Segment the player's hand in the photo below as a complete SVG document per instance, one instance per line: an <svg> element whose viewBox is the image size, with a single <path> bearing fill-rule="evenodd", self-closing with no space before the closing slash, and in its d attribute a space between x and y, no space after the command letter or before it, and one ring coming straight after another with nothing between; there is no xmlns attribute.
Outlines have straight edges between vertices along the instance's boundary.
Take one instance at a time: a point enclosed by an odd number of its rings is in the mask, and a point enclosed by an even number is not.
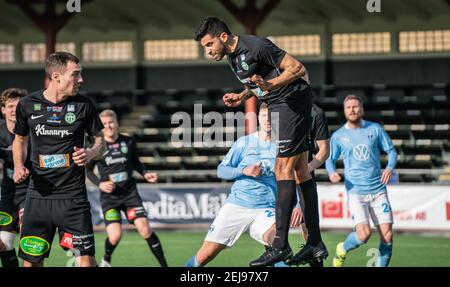
<svg viewBox="0 0 450 287"><path fill-rule="evenodd" d="M158 174L156 173L148 172L144 174L144 177L147 182L152 183L156 183L158 179Z"/></svg>
<svg viewBox="0 0 450 287"><path fill-rule="evenodd" d="M300 208L299 207L295 207L292 212L290 224L291 229L292 228L299 227L301 223L302 217L302 213Z"/></svg>
<svg viewBox="0 0 450 287"><path fill-rule="evenodd" d="M341 176L336 172L333 173L329 175L329 180L333 183L337 183L341 181Z"/></svg>
<svg viewBox="0 0 450 287"><path fill-rule="evenodd" d="M268 91L272 89L273 85L273 84L269 82L264 80L260 75L254 74L250 79L250 81L257 85L260 89L264 91Z"/></svg>
<svg viewBox="0 0 450 287"><path fill-rule="evenodd" d="M381 179L382 180L380 180L382 184L388 184L392 176L393 172L393 170L389 169L385 169L382 174Z"/></svg>
<svg viewBox="0 0 450 287"><path fill-rule="evenodd" d="M253 177L257 177L261 175L261 163L257 163L257 164L246 166L243 170L243 174L247 176Z"/></svg>
<svg viewBox="0 0 450 287"><path fill-rule="evenodd" d="M20 167L18 167L14 168L14 170L13 179L15 183L20 183L24 181L29 175L29 170L24 166Z"/></svg>
<svg viewBox="0 0 450 287"><path fill-rule="evenodd" d="M223 101L226 106L230 107L234 107L239 106L242 102L243 97L239 94L235 93L226 93L223 97Z"/></svg>
<svg viewBox="0 0 450 287"><path fill-rule="evenodd" d="M90 160L91 159L88 153L87 149L83 148L79 148L75 146L74 149L74 151L76 152L72 153L72 157L75 164L79 166L83 166L87 164Z"/></svg>
<svg viewBox="0 0 450 287"><path fill-rule="evenodd" d="M116 186L115 185L112 181L103 181L105 182L100 182L99 187L100 191L107 193L112 193L114 190Z"/></svg>

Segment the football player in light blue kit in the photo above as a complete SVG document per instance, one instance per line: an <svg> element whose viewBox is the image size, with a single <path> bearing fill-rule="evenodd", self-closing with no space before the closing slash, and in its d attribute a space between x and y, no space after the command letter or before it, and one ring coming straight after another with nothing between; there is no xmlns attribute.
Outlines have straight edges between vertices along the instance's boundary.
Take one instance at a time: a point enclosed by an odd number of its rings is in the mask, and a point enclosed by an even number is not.
<svg viewBox="0 0 450 287"><path fill-rule="evenodd" d="M271 140L271 126L268 117L268 105L262 104L259 111L259 117L260 128L257 132L239 138L233 145L219 166L217 171L218 177L229 180L235 180L226 202L212 224L202 246L198 252L186 262L185 267L197 267L204 266L218 255L224 249L233 245L245 231L249 231L251 237L268 247L272 243L275 232L275 217L276 179L274 173L274 167L277 149L275 142Z"/></svg>
<svg viewBox="0 0 450 287"><path fill-rule="evenodd" d="M362 100L354 95L348 95L344 101L344 113L347 120L346 124L333 133L331 140L331 149L330 156L326 162L326 167L331 183L337 183L342 179L336 171L335 163L342 155L345 169L345 186L348 193L348 203L356 231L349 234L344 242L339 243L336 248L336 254L333 260L333 267L342 267L348 252L367 242L371 234L371 229L369 223L369 214L380 235L379 255L376 263L376 267L387 267L392 254L393 234L392 229L393 217L386 189L386 185L390 180L397 161L397 153L390 138L383 128L377 123L366 121L362 119L364 113ZM381 173L380 156L381 149L388 154L388 163L385 170Z"/></svg>

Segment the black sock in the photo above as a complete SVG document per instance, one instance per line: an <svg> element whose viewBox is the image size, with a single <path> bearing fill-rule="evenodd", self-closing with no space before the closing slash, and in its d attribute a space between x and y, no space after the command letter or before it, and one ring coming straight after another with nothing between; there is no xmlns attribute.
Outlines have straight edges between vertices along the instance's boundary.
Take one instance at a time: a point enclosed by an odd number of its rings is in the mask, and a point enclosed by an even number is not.
<svg viewBox="0 0 450 287"><path fill-rule="evenodd" d="M296 197L295 186L295 180L281 180L277 182L277 194L275 215L276 217L276 234L272 246L275 248L286 248L288 245L288 235L293 207L294 207L296 202L295 197Z"/></svg>
<svg viewBox="0 0 450 287"><path fill-rule="evenodd" d="M105 241L105 252L104 257L103 257L105 261L111 262L111 257L117 245L114 245L110 242L108 236Z"/></svg>
<svg viewBox="0 0 450 287"><path fill-rule="evenodd" d="M13 250L4 251L0 251L0 256L3 268L4 267L19 267L19 264L18 259L16 254L15 249L11 249Z"/></svg>
<svg viewBox="0 0 450 287"><path fill-rule="evenodd" d="M317 192L317 187L314 178L307 181L300 184L300 188L303 195L304 202L303 207L303 214L305 222L306 227L308 231L308 237L307 242L315 246L321 241L322 241L319 223L318 197Z"/></svg>
<svg viewBox="0 0 450 287"><path fill-rule="evenodd" d="M162 247L160 242L159 239L155 233L156 232L152 232L151 236L148 238L146 240L152 252L157 259L161 267L166 267L168 266L166 261Z"/></svg>

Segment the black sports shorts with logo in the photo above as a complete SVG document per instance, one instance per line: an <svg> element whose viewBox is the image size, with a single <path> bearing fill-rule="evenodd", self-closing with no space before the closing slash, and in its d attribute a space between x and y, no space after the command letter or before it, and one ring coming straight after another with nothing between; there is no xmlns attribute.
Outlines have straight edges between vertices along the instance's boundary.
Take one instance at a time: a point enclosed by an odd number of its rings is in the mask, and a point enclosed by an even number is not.
<svg viewBox="0 0 450 287"><path fill-rule="evenodd" d="M90 204L86 198L64 199L51 199L31 198L27 197L23 217L24 224L22 226L21 236L19 244L20 248L19 253L19 257L33 263L38 263L44 258L49 256L54 235L58 229L60 245L64 250L71 250L76 256L95 255L95 247Z"/></svg>
<svg viewBox="0 0 450 287"><path fill-rule="evenodd" d="M271 119L272 127L278 147L278 157L289 157L297 155L305 151L309 150L309 134L311 127L311 116L312 100L313 96L309 86L302 90L297 90L290 93L273 101L268 103Z"/></svg>
<svg viewBox="0 0 450 287"><path fill-rule="evenodd" d="M130 190L124 193L112 194L101 192L100 200L104 217L105 225L108 225L112 223L121 223L122 219L121 215L121 211L125 212L127 219L129 223L133 224L136 218L147 218L147 212L143 206L141 197L138 193L136 185L130 189Z"/></svg>

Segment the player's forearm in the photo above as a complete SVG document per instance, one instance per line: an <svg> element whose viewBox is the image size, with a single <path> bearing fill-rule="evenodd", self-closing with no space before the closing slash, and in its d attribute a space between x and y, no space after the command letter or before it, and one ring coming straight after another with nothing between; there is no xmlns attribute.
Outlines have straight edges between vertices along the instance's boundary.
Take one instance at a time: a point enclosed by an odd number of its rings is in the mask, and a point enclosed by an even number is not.
<svg viewBox="0 0 450 287"><path fill-rule="evenodd" d="M95 185L98 186L100 183L100 178L96 176L93 169L94 169L95 165L93 164L88 164L86 167L86 175L89 180Z"/></svg>
<svg viewBox="0 0 450 287"><path fill-rule="evenodd" d="M388 152L388 162L386 168L391 169L391 170L395 169L398 157L398 155L395 149L393 149Z"/></svg>
<svg viewBox="0 0 450 287"><path fill-rule="evenodd" d="M227 180L232 180L244 175L243 172L243 168L241 168L226 166L222 164L220 164L217 169L217 176L220 178Z"/></svg>
<svg viewBox="0 0 450 287"><path fill-rule="evenodd" d="M317 141L317 142L319 149L318 154L314 155L312 160L308 165L308 167L311 172L318 168L326 161L329 156L330 152L329 145L329 141L327 140L319 140L321 141Z"/></svg>
<svg viewBox="0 0 450 287"><path fill-rule="evenodd" d="M27 156L27 137L16 135L14 140L13 142L12 149L14 166L17 167L23 167Z"/></svg>
<svg viewBox="0 0 450 287"><path fill-rule="evenodd" d="M100 159L102 155L106 150L106 143L103 138L103 134L101 132L100 134L94 137L94 144L90 147L87 150L89 160L96 160Z"/></svg>
<svg viewBox="0 0 450 287"><path fill-rule="evenodd" d="M254 95L252 91L248 88L247 87L238 95L240 95L240 99L243 101L244 101L250 98Z"/></svg>
<svg viewBox="0 0 450 287"><path fill-rule="evenodd" d="M334 160L330 158L326 160L325 165L327 172L329 175L336 172L336 160Z"/></svg>

